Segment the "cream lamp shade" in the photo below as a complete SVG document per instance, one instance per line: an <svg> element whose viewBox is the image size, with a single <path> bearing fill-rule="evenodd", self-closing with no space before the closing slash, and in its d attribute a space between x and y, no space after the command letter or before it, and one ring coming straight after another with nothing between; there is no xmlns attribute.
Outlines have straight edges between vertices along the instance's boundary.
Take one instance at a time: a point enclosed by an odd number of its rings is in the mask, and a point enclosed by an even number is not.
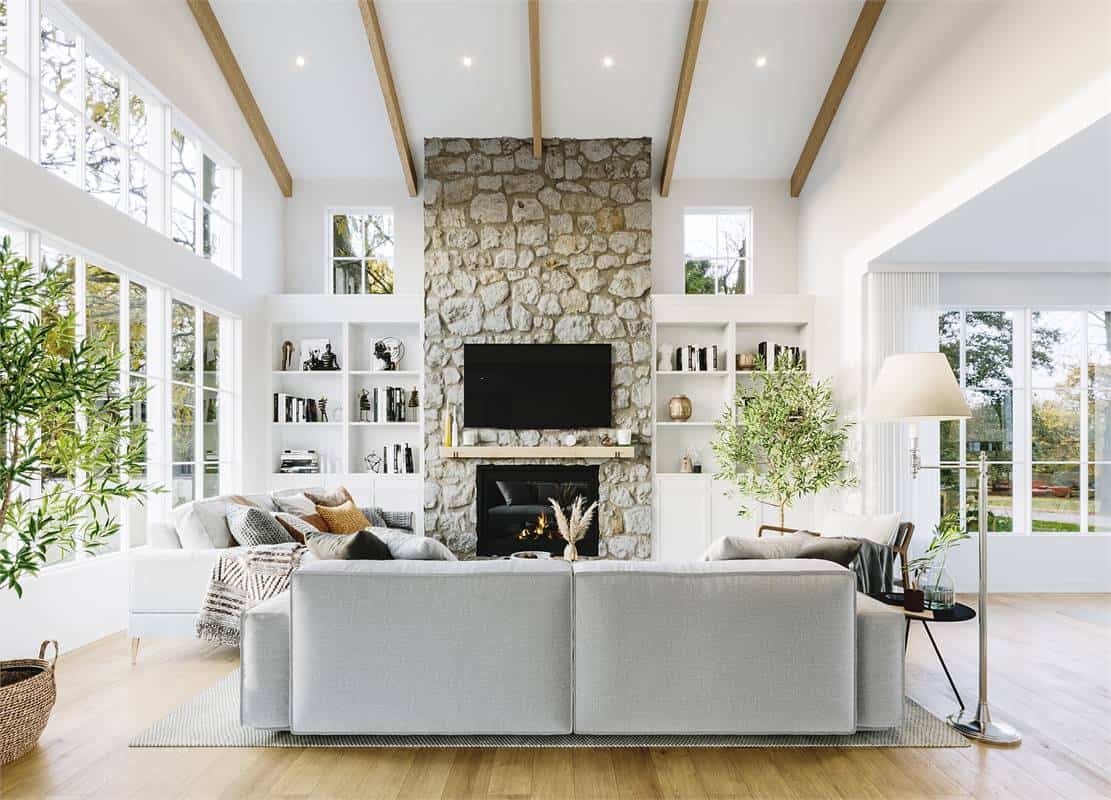
<svg viewBox="0 0 1111 800"><path fill-rule="evenodd" d="M971 410L945 355L937 352L918 352L889 355L885 360L873 385L863 417L870 422L929 422L972 418Z"/></svg>

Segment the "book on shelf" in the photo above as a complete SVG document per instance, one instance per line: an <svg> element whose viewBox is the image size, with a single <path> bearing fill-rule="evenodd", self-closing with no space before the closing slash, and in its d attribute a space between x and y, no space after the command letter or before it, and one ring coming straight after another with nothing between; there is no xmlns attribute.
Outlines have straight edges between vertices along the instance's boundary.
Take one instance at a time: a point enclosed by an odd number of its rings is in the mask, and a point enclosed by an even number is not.
<svg viewBox="0 0 1111 800"><path fill-rule="evenodd" d="M412 389L407 390L403 387L394 387L386 386L370 388L365 402L360 398L360 421L367 422L406 422L417 421L410 418L411 414L408 406L407 399Z"/></svg>
<svg viewBox="0 0 1111 800"><path fill-rule="evenodd" d="M278 472L289 474L315 474L320 473L320 461L318 453L314 450L308 449L284 449L281 454Z"/></svg>
<svg viewBox="0 0 1111 800"><path fill-rule="evenodd" d="M394 443L383 445L382 474L416 474L414 453L411 445L407 443Z"/></svg>
<svg viewBox="0 0 1111 800"><path fill-rule="evenodd" d="M304 398L293 396L283 393L273 393L273 400L272 421L276 423L291 423L320 422L324 421L318 400L313 398Z"/></svg>

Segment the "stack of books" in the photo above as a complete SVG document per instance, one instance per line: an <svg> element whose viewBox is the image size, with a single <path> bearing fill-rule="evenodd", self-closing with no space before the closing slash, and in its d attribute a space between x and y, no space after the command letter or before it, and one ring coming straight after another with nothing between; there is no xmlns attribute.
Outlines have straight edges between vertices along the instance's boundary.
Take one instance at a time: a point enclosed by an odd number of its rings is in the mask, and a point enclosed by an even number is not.
<svg viewBox="0 0 1111 800"><path fill-rule="evenodd" d="M306 474L313 474L320 473L320 462L318 453L314 450L292 449L284 449L281 454L279 473Z"/></svg>
<svg viewBox="0 0 1111 800"><path fill-rule="evenodd" d="M398 422L417 421L408 417L409 412L407 404L408 397L411 391L401 387L391 387L387 386L368 389L369 409L363 408L360 402L360 421L371 422Z"/></svg>
<svg viewBox="0 0 1111 800"><path fill-rule="evenodd" d="M290 423L323 422L322 415L318 400L311 398L303 398L281 393L273 393L273 423Z"/></svg>
<svg viewBox="0 0 1111 800"><path fill-rule="evenodd" d="M381 470L382 474L416 474L415 463L413 450L410 444L406 443L386 444L383 448L383 457Z"/></svg>

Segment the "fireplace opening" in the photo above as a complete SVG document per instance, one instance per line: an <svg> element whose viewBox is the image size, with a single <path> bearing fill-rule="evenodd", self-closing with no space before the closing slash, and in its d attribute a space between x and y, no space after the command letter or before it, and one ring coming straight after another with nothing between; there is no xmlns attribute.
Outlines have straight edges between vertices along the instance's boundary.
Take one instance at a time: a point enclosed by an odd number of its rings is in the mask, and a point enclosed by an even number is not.
<svg viewBox="0 0 1111 800"><path fill-rule="evenodd" d="M525 550L539 550L561 555L566 544L559 532L550 500L554 499L569 518L576 496L584 497L584 508L598 500L598 466L558 465L479 465L476 470L477 536L476 554L480 556L499 556ZM596 513L586 536L576 544L581 556L594 556L598 554L599 528L598 517Z"/></svg>

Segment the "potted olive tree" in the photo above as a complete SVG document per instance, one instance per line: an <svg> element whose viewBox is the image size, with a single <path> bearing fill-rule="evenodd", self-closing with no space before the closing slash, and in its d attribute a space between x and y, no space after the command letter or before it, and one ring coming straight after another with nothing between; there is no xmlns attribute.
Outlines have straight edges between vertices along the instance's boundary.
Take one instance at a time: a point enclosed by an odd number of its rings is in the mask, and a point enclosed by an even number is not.
<svg viewBox="0 0 1111 800"><path fill-rule="evenodd" d="M756 382L752 394L737 393L733 408L726 408L715 425L716 437L711 446L719 465L715 478L728 481L732 486L729 494L741 500L740 515L748 515L752 510L745 501L754 500L776 507L780 528L784 525L786 510L803 497L831 488L855 486L856 479L844 454L851 423L840 423L828 382L814 382L805 368L784 356L773 371L765 371L760 364L752 380Z"/></svg>
<svg viewBox="0 0 1111 800"><path fill-rule="evenodd" d="M42 274L13 251L10 236L0 241L0 589L22 596L23 582L45 566L49 558L71 552L79 546L88 552L102 546L121 530L115 511L123 502L142 501L153 488L143 481L146 429L132 423L132 412L142 401L144 392L120 390L120 352L105 337L79 340L76 334L72 277L59 271ZM53 663L44 659L46 643L36 659L0 662L0 766L32 749L45 724L54 700Z"/></svg>

